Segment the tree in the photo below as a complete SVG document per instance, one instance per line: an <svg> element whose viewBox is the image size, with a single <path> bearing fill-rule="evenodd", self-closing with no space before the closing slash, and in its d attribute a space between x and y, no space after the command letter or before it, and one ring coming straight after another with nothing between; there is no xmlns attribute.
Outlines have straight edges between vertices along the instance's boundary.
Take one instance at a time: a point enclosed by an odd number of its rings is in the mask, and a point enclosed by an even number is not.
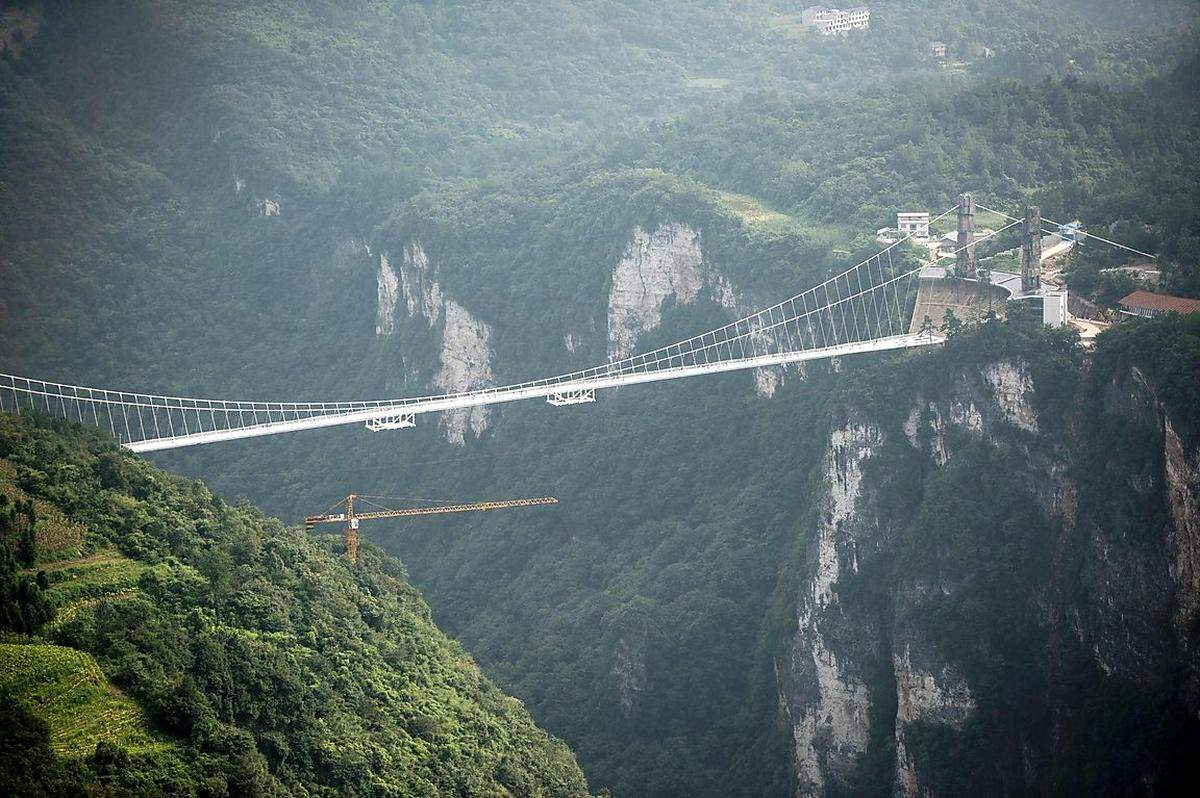
<svg viewBox="0 0 1200 798"><path fill-rule="evenodd" d="M1030 302L1021 300L1015 301L1009 300L1005 306L1005 314L1009 324L1017 327L1028 328L1035 326L1038 320L1033 308Z"/></svg>
<svg viewBox="0 0 1200 798"><path fill-rule="evenodd" d="M932 334L934 327L930 317L927 313L923 319L919 331L922 336L927 338L932 336Z"/></svg>
<svg viewBox="0 0 1200 798"><path fill-rule="evenodd" d="M954 313L952 309L947 308L944 315L942 323L939 329L949 337L957 333L962 328L962 323Z"/></svg>

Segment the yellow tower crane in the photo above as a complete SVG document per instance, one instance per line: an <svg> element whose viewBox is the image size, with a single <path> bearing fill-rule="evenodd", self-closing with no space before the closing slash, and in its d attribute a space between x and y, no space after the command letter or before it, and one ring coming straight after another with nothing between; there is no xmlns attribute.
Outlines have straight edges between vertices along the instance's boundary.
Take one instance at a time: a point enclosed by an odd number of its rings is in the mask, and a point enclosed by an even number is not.
<svg viewBox="0 0 1200 798"><path fill-rule="evenodd" d="M304 519L305 529L310 530L320 524L344 523L344 535L347 554L352 567L357 565L359 521L367 520L410 517L558 504L557 498L545 497L458 504L444 503L431 506L401 509L391 509L374 503L373 499L386 500L392 497L365 496L351 493L345 499L338 502L321 515L309 516ZM365 512L359 512L356 508L356 502L375 508ZM332 512L340 508L343 512Z"/></svg>

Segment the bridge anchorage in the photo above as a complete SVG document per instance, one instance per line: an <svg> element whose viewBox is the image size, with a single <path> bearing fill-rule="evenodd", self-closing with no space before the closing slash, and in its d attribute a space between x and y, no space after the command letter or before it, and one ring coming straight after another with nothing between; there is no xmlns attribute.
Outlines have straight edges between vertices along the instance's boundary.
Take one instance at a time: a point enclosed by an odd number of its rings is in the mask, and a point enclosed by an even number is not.
<svg viewBox="0 0 1200 798"><path fill-rule="evenodd" d="M364 424L373 431L413 428L417 415L540 398L557 407L592 403L601 389L876 352L935 345L945 340L923 322L922 301L929 305L928 287L948 278L990 283L1017 299L1050 295L1041 284L1030 289L1028 275L989 272L985 277L975 264L975 246L1022 223L1030 255L1022 260L1036 270L1035 253L1041 252L1041 219L1035 210L1022 219L985 208L965 193L956 204L929 221L932 225L957 211L957 245L944 253L935 245L930 263L917 263L895 250L914 236L912 232L863 261L782 302L707 332L637 355L550 378L447 394L373 401L269 402L192 398L111 390L52 382L10 374L0 374L0 409L16 412L40 412L109 430L123 445L138 453L350 424ZM976 208L1004 216L1008 224L975 237L973 225ZM956 264L950 270L937 265L948 258ZM1124 246L1093 235L1105 243ZM1061 304L1065 315L1065 289Z"/></svg>

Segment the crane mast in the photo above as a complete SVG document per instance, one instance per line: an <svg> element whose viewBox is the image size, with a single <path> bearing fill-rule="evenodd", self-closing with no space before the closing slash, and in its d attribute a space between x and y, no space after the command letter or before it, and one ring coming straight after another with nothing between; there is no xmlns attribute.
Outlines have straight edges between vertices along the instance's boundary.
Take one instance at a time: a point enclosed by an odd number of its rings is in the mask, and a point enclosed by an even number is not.
<svg viewBox="0 0 1200 798"><path fill-rule="evenodd" d="M459 513L557 504L558 500L553 497L541 497L471 503L443 504L427 507L392 509L376 505L369 498L358 494L350 494L329 509L331 510L344 506L344 512L334 513L327 511L323 514L305 517L304 524L307 531L318 525L340 523L344 524L344 537L347 555L352 567L356 566L359 546L358 537L359 521ZM359 513L356 508L356 499L361 504L368 504L379 509Z"/></svg>

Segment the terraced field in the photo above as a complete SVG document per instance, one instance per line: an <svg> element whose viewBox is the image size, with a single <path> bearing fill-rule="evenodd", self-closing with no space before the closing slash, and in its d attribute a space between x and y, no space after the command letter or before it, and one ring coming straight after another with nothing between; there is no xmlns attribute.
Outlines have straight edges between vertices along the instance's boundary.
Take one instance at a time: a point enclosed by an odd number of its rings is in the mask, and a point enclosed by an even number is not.
<svg viewBox="0 0 1200 798"><path fill-rule="evenodd" d="M45 570L50 585L49 596L57 608L64 610L77 603L109 596L136 588L139 578L146 566L109 549L82 557L39 566L37 570Z"/></svg>
<svg viewBox="0 0 1200 798"><path fill-rule="evenodd" d="M727 191L717 192L721 204L727 211L745 224L768 224L785 222L790 219L787 215L769 208L757 198L748 195Z"/></svg>
<svg viewBox="0 0 1200 798"><path fill-rule="evenodd" d="M84 527L69 520L53 505L36 498L34 505L37 512L38 521L35 531L39 555L39 559L48 561L77 554L86 532ZM15 483L16 468L6 460L0 460L0 494L6 497L10 503L29 499L24 491Z"/></svg>
<svg viewBox="0 0 1200 798"><path fill-rule="evenodd" d="M50 586L47 594L55 608L55 618L45 627L45 632L50 632L63 624L72 620L82 611L90 609L102 600L116 601L135 595L138 581L146 566L112 551L101 551L82 557L39 566L33 570L45 570Z"/></svg>
<svg viewBox="0 0 1200 798"><path fill-rule="evenodd" d="M0 692L19 696L28 709L48 723L51 731L51 746L58 755L69 758L88 756L100 740L115 744L134 754L165 749L172 745L169 739L153 731L144 712L137 703L109 683L91 655L70 648L38 642L26 643L0 643Z"/></svg>

